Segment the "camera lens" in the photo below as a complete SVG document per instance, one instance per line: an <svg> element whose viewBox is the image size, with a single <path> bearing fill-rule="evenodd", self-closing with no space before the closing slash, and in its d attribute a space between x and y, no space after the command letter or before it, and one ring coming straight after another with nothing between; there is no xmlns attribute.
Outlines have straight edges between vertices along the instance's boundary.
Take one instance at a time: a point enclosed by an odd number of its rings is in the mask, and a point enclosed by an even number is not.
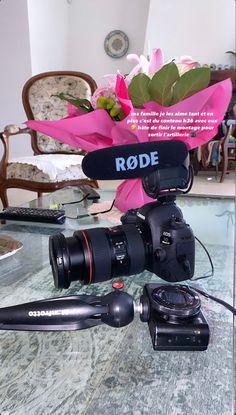
<svg viewBox="0 0 236 415"><path fill-rule="evenodd" d="M152 297L155 302L155 307L157 311L170 321L176 322L180 319L192 318L200 312L201 302L199 297L195 291L186 286L180 285L163 285L153 290Z"/></svg>
<svg viewBox="0 0 236 415"><path fill-rule="evenodd" d="M60 233L51 236L49 240L49 255L54 279L54 283L57 288L68 288L72 281L79 280L83 283L87 284L101 282L119 276L136 274L142 272L146 267L146 260L147 256L146 251L147 244L143 232L134 225L128 224L110 228L94 228L74 232L73 237L66 237Z"/></svg>

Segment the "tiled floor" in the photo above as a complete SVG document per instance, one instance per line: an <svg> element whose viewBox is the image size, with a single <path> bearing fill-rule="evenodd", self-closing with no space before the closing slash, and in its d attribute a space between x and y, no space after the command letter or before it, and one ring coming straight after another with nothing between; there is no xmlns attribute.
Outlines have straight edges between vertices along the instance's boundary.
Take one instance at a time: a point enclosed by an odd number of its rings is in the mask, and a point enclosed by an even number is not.
<svg viewBox="0 0 236 415"><path fill-rule="evenodd" d="M194 181L193 186L190 193L195 194L215 195L220 196L231 196L231 197L236 195L236 175L233 173L227 175L223 183L219 183L219 177L217 180L214 173L201 172L199 175L194 177ZM24 190L16 189L9 189L8 192L9 204L13 206L19 205L30 200L37 197L36 193L30 192ZM100 181L99 184L101 188L110 189L115 189L119 185L120 181ZM2 208L2 205L0 201L0 208Z"/></svg>
<svg viewBox="0 0 236 415"><path fill-rule="evenodd" d="M235 197L236 193L236 174L233 172L227 175L223 183L219 183L219 178L216 178L215 173L202 172L197 176L195 176L192 188L190 193L195 194L213 195L220 196L231 196Z"/></svg>

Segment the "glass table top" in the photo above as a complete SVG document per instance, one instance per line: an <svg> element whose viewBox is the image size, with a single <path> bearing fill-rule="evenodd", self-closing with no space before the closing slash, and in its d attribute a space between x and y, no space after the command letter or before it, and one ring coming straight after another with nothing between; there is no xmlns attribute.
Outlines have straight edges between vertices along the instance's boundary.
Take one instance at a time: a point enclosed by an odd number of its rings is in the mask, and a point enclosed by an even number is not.
<svg viewBox="0 0 236 415"><path fill-rule="evenodd" d="M235 368L233 315L221 305L202 297L202 309L210 328L210 342L207 351L153 351L147 323L141 323L138 313L130 325L118 329L103 325L81 331L61 332L32 332L0 331L0 415L43 414L117 415L132 414L184 415L190 413L196 415L234 415ZM60 232L69 237L76 230L97 227L111 227L117 225L117 214L114 222L112 215L89 216L71 219L88 213L89 204L85 201L80 203L64 205L68 218L63 226L9 221L0 225L0 234L11 236L23 243L23 248L15 254L0 261L0 289L1 307L42 299L75 294L87 294L104 295L112 290L112 280L82 287L79 281L73 282L67 290L58 290L54 287L48 252L48 240L50 235ZM214 277L186 283L198 287L231 304L235 301L234 260L235 200L230 198L210 198L185 195L177 198L177 203L195 235L206 246L214 265ZM165 283L154 274L145 271L137 275L117 278L124 283L124 290L138 300L146 283L152 282ZM30 207L47 207L82 199L77 188L67 188L31 202ZM194 278L202 276L211 269L206 253L200 244L196 242ZM101 201L112 202L115 194L111 191L101 191Z"/></svg>

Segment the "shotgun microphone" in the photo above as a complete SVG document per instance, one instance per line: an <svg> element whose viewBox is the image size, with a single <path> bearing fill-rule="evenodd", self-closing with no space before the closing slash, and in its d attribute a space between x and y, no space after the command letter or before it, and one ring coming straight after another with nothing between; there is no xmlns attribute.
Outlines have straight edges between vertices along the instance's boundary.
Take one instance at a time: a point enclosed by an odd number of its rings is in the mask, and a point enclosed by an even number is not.
<svg viewBox="0 0 236 415"><path fill-rule="evenodd" d="M132 144L119 146L115 146L94 151L87 154L82 161L82 169L86 176L92 179L105 180L113 180L139 178L145 177L157 170L177 168L183 165L188 157L188 150L186 144L183 142L178 140L166 141L165 140L152 142Z"/></svg>

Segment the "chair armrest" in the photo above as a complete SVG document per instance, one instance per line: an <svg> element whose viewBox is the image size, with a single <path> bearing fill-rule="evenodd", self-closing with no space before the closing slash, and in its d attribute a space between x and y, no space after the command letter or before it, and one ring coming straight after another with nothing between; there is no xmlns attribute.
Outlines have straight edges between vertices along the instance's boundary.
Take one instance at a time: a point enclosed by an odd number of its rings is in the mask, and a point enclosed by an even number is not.
<svg viewBox="0 0 236 415"><path fill-rule="evenodd" d="M9 153L9 148L8 139L5 138L4 132L0 132L0 141L2 142L3 146L3 153L2 157L0 161L0 182L6 178L6 169L8 161Z"/></svg>
<svg viewBox="0 0 236 415"><path fill-rule="evenodd" d="M1 183L1 179L5 179L6 177L6 170L9 158L9 140L10 136L16 135L19 134L29 134L32 136L33 131L26 127L27 128L21 128L16 125L12 124L5 127L3 132L0 132L0 141L2 142L3 146L3 153L2 157L0 161L0 181Z"/></svg>
<svg viewBox="0 0 236 415"><path fill-rule="evenodd" d="M12 135L23 134L27 134L27 133L31 135L32 134L32 130L26 127L22 128L14 124L10 124L10 125L5 126L3 133L6 138Z"/></svg>

